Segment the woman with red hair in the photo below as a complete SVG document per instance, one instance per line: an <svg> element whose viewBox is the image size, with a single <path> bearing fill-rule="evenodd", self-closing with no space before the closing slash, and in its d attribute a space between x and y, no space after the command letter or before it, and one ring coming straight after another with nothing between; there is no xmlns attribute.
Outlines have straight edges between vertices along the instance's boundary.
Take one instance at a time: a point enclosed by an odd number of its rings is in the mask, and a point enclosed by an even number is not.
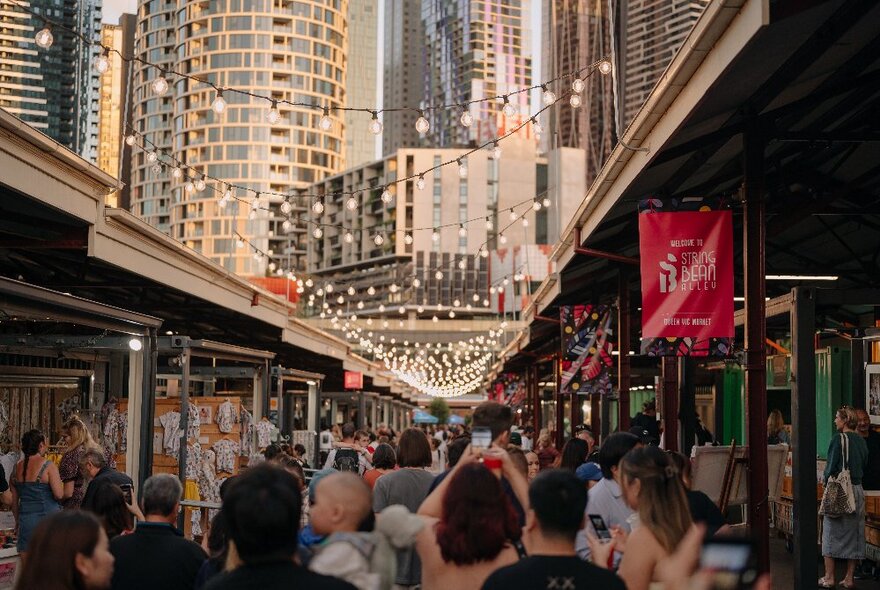
<svg viewBox="0 0 880 590"><path fill-rule="evenodd" d="M484 452L485 463L477 462L481 455L468 448L452 472L426 499L418 511L427 524L416 540L416 547L422 563L422 590L446 589L465 590L478 590L495 569L515 563L525 553L520 540L521 532L516 514L501 484L502 475L508 480L524 508L528 510L527 481L514 465L505 451L495 448Z"/></svg>

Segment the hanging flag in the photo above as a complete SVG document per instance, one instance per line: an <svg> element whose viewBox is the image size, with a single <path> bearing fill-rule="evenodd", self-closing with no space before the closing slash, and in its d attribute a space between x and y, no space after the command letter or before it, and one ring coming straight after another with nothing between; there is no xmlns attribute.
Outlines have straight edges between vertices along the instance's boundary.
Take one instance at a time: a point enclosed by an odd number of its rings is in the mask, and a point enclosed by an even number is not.
<svg viewBox="0 0 880 590"><path fill-rule="evenodd" d="M642 312L643 353L661 356L725 356L730 350L730 340L734 335L732 218L729 210L713 210L705 207L698 211L658 212L652 207L639 215Z"/></svg>
<svg viewBox="0 0 880 590"><path fill-rule="evenodd" d="M612 364L613 341L611 328L612 308L608 306L586 305L577 306L560 306L562 353L561 393L575 392L580 394L597 393L606 394L611 392L611 381L607 370Z"/></svg>

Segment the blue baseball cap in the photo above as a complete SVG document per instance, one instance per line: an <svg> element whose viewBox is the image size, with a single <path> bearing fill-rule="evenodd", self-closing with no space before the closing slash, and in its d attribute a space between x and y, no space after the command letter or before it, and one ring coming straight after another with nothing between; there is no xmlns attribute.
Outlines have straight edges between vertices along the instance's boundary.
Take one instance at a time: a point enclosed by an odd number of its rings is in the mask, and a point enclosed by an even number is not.
<svg viewBox="0 0 880 590"><path fill-rule="evenodd" d="M581 481L585 483L589 481L600 481L603 477L601 469L598 464L591 462L587 462L578 467L575 473L576 477Z"/></svg>

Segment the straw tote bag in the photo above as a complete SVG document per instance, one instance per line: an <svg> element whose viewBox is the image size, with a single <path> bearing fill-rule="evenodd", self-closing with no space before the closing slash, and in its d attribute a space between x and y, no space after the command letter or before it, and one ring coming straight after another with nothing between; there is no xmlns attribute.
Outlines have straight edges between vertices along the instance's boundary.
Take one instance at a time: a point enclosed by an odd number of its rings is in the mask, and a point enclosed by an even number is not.
<svg viewBox="0 0 880 590"><path fill-rule="evenodd" d="M830 476L826 482L821 504L820 514L831 517L837 517L855 513L855 500L849 468L849 442L846 434L840 433L843 457L843 466L840 472L835 476Z"/></svg>

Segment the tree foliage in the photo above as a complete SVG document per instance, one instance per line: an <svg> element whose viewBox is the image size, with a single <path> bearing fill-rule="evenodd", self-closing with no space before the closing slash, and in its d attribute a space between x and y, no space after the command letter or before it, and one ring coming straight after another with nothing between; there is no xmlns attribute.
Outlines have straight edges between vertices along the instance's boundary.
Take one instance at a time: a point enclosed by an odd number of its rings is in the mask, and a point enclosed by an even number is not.
<svg viewBox="0 0 880 590"><path fill-rule="evenodd" d="M443 398L435 397L431 402L428 408L429 413L438 419L439 424L445 424L450 416L450 409L448 403Z"/></svg>

